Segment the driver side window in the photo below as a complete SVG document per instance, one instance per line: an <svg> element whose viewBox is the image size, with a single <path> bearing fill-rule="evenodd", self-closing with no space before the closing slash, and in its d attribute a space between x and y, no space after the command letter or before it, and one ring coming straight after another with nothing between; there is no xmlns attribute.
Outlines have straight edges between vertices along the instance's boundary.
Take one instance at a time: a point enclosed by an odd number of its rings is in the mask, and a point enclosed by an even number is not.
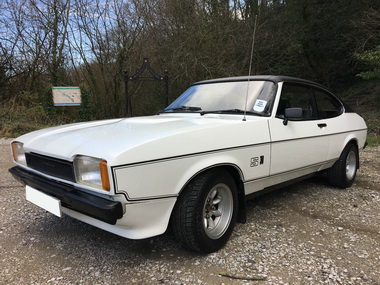
<svg viewBox="0 0 380 285"><path fill-rule="evenodd" d="M276 114L276 117L281 118L285 118L285 108L302 108L303 114L302 120L312 120L317 118L317 114L316 114L313 102L310 88L305 86L295 85L284 83L282 90L280 99Z"/></svg>

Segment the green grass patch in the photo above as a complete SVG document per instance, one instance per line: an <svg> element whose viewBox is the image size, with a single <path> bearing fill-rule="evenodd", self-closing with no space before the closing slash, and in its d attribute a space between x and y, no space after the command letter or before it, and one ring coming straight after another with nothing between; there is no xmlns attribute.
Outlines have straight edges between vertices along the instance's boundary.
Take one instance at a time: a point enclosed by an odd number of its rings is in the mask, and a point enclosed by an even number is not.
<svg viewBox="0 0 380 285"><path fill-rule="evenodd" d="M75 122L80 120L78 109L72 109L65 107L54 107L50 104L44 102L38 94L26 92L21 92L21 93L8 100L0 102L0 137L7 137L14 138L29 132L53 126Z"/></svg>
<svg viewBox="0 0 380 285"><path fill-rule="evenodd" d="M371 147L379 146L380 144L380 137L376 136L368 136L367 138L368 146Z"/></svg>

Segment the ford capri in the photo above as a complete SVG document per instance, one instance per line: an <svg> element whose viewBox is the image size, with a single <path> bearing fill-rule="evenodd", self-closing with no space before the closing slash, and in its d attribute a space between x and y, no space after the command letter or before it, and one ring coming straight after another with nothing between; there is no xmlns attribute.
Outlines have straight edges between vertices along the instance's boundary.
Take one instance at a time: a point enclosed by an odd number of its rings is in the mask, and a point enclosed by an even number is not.
<svg viewBox="0 0 380 285"><path fill-rule="evenodd" d="M319 173L324 173L332 186L342 188L350 187L354 181L359 165L359 151L366 146L367 127L365 121L341 100L321 85L307 80L281 76L248 76L208 80L195 83L165 109L152 116L104 120L66 125L35 131L21 136L12 141L11 145L15 166L8 171L25 186L27 200L60 217L65 214L96 227L129 239L143 239L163 234L169 229L183 246L191 250L208 253L219 250L227 243L236 222L246 222L246 201L253 197Z"/></svg>

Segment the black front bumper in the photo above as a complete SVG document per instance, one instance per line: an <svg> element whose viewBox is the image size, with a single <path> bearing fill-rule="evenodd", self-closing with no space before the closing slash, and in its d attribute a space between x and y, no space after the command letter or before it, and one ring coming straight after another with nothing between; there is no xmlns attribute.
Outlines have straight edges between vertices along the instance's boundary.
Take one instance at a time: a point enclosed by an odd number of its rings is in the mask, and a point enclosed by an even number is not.
<svg viewBox="0 0 380 285"><path fill-rule="evenodd" d="M28 171L20 167L16 166L8 170L16 179L22 183L60 200L62 206L87 215L107 223L115 225L118 218L119 220L123 215L123 209L121 203L87 193L71 185L52 180Z"/></svg>

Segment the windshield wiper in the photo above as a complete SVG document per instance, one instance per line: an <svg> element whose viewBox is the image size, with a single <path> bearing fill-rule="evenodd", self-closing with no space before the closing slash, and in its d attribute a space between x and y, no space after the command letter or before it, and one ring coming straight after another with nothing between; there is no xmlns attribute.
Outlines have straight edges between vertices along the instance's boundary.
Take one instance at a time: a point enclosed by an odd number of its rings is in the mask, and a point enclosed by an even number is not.
<svg viewBox="0 0 380 285"><path fill-rule="evenodd" d="M188 112L194 112L203 110L199 107L187 106L182 106L178 107L166 109L163 110L158 112L158 114L172 111L173 112L179 112L183 111Z"/></svg>
<svg viewBox="0 0 380 285"><path fill-rule="evenodd" d="M224 110L218 110L204 111L200 112L201 115L210 114L210 113L221 114L244 114L245 111L240 109L226 109ZM248 111L247 113L249 113Z"/></svg>
<svg viewBox="0 0 380 285"><path fill-rule="evenodd" d="M246 111L239 109L224 109L226 110L222 110L204 111L200 112L200 113L202 116L206 114L244 114L262 116L266 116L266 114L256 112L252 111Z"/></svg>

